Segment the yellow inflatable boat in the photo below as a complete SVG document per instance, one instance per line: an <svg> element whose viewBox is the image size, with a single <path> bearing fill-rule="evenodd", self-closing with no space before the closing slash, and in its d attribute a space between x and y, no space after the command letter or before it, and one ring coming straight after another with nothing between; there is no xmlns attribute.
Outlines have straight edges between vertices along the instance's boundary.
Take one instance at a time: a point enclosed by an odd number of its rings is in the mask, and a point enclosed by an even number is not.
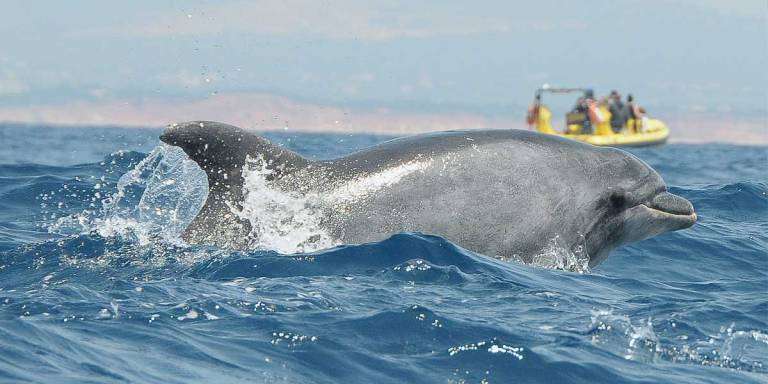
<svg viewBox="0 0 768 384"><path fill-rule="evenodd" d="M657 145L665 143L669 136L669 128L661 120L644 117L639 119L627 118L621 130L615 132L610 125L611 115L606 102L596 102L591 99L592 91L584 88L555 88L543 87L536 91L536 98L528 113L528 123L541 133L556 135L584 142L598 146L642 146ZM565 93L582 92L586 95L591 95L588 99L591 104L588 109L585 104L585 113L573 112L566 114L566 129L562 132L556 131L552 126L551 121L552 113L542 102L541 97L543 92L558 93ZM588 128L584 129L585 124Z"/></svg>

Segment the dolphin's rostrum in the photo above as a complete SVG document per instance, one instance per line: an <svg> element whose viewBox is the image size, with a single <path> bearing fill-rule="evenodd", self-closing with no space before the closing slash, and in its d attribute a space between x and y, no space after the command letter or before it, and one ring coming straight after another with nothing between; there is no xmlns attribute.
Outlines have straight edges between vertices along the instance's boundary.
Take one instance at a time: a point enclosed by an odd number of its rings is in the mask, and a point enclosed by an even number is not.
<svg viewBox="0 0 768 384"><path fill-rule="evenodd" d="M598 265L616 247L669 231L690 227L697 220L692 205L686 200L670 193L658 173L636 157L618 149L596 147L557 137L519 130L475 130L432 133L395 139L334 160L311 161L245 130L221 123L196 121L170 126L161 137L163 142L182 148L208 175L209 193L206 203L184 233L185 241L245 249L256 234L249 222L236 214L248 192L243 187L248 159L258 159L267 170L267 181L273 188L294 194L324 196L346 191L345 196L323 199L319 224L329 236L341 243L360 243L381 240L395 233L412 231L438 235L470 250L491 256L529 261L555 241L566 251L586 253L590 266Z"/></svg>

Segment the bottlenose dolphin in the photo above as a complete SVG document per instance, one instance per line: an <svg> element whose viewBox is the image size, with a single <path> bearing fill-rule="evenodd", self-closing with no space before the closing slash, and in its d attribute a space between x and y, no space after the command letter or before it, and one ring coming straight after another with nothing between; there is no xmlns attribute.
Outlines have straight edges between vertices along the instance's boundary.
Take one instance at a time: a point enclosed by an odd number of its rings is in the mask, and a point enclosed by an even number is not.
<svg viewBox="0 0 768 384"><path fill-rule="evenodd" d="M244 202L254 191L244 188L250 164L259 163L263 186L295 196L315 196L314 203L302 202L317 220L316 225L338 243L361 243L382 240L395 233L412 231L438 235L472 251L495 257L528 261L555 244L568 251L588 255L590 267L597 265L616 247L663 233L692 226L697 218L690 201L669 193L660 175L638 158L622 150L597 147L558 137L520 130L475 130L440 132L399 138L332 160L311 161L245 130L222 123L196 121L169 126L161 136L163 142L183 149L207 174L209 191L206 203L182 235L186 241L235 248L246 248L261 235L243 215ZM297 220L291 217L281 217L280 221ZM304 240L310 242L319 240L311 236Z"/></svg>

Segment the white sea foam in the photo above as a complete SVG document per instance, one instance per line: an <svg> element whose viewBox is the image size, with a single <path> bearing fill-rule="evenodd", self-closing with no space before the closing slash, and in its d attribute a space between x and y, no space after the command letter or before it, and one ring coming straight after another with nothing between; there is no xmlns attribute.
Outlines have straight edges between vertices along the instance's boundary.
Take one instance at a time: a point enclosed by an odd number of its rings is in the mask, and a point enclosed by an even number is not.
<svg viewBox="0 0 768 384"><path fill-rule="evenodd" d="M449 348L448 350L449 356L454 356L460 353L471 351L480 351L484 350L492 354L508 354L513 356L519 360L523 360L524 347L518 347L501 344L497 339L492 339L492 340L466 344Z"/></svg>
<svg viewBox="0 0 768 384"><path fill-rule="evenodd" d="M267 179L273 174L263 156L255 159L249 159L243 173L245 194L241 209L230 207L235 215L251 224L251 237L254 241L253 247L257 248L274 250L284 253L291 253L316 250L331 247L337 244L321 227L320 223L322 206L315 196L296 193L285 192L277 188Z"/></svg>
<svg viewBox="0 0 768 384"><path fill-rule="evenodd" d="M341 244L322 227L321 222L324 212L331 209L342 213L348 206L387 187L394 185L410 174L422 171L429 166L429 161L414 161L346 181L334 186L330 191L304 193L283 191L269 180L273 174L263 156L248 160L244 175L244 185L245 197L241 208L230 207L234 214L250 223L252 229L251 236L255 242L250 245L255 248L275 250L282 253L310 252L335 246Z"/></svg>
<svg viewBox="0 0 768 384"><path fill-rule="evenodd" d="M580 273L590 273L589 262L589 256L586 252L583 246L577 246L573 251L563 244L558 235L553 238L549 241L545 247L531 258L530 262L527 262L518 256L514 257L515 261L531 265L542 268L562 270Z"/></svg>

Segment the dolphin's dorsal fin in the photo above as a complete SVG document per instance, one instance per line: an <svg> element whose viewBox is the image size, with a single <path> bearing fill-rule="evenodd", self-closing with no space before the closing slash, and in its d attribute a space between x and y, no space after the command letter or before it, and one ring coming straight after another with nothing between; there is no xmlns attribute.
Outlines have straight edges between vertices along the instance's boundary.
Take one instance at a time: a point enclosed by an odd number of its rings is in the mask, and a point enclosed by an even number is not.
<svg viewBox="0 0 768 384"><path fill-rule="evenodd" d="M180 148L206 172L209 186L209 194L204 206L185 232L184 239L196 242L218 243L215 239L233 236L218 236L209 232L211 228L224 228L228 232L239 231L244 242L250 228L249 224L233 216L230 211L233 205L239 207L243 199L243 171L247 158L256 159L260 158L264 161L263 165L271 172L267 178L272 179L278 178L287 173L291 173L308 165L310 161L289 150L282 148L255 134L234 126L217 122L201 121L193 121L184 123L170 125L160 137L163 142ZM221 223L223 217L231 218L230 223ZM238 247L243 244L216 244Z"/></svg>
<svg viewBox="0 0 768 384"><path fill-rule="evenodd" d="M210 191L235 195L229 197L236 201L242 195L240 190L243 182L242 170L248 157L255 159L262 157L266 167L272 172L269 178L276 178L304 167L308 164L308 160L291 151L278 146L255 134L237 127L223 123L204 121L194 121L170 125L162 135L161 140L165 143L179 147L204 170L208 178Z"/></svg>

